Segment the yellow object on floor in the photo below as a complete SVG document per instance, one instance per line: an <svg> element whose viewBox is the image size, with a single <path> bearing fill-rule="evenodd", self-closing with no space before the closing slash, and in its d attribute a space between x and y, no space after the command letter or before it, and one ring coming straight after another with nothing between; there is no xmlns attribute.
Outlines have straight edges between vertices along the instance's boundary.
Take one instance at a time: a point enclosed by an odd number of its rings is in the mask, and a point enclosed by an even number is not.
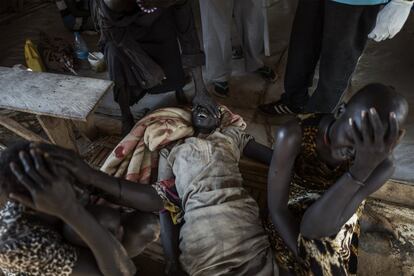
<svg viewBox="0 0 414 276"><path fill-rule="evenodd" d="M25 45L24 50L27 67L36 72L45 72L46 70L41 57L39 53L35 44L29 39L27 39Z"/></svg>

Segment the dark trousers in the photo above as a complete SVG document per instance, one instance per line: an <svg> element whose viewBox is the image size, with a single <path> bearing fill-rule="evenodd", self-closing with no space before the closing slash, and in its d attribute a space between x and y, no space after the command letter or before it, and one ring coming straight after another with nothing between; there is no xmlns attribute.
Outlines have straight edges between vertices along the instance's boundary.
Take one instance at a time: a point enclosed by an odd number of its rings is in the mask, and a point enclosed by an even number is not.
<svg viewBox="0 0 414 276"><path fill-rule="evenodd" d="M285 80L285 92L282 96L282 101L295 111L320 112L332 113L347 87L352 74L365 47L369 34L375 25L380 5L366 6L358 6L342 4L329 0L300 0L296 13L291 36ZM319 81L315 92L310 98L308 92L313 80L315 69L319 59L320 60Z"/></svg>

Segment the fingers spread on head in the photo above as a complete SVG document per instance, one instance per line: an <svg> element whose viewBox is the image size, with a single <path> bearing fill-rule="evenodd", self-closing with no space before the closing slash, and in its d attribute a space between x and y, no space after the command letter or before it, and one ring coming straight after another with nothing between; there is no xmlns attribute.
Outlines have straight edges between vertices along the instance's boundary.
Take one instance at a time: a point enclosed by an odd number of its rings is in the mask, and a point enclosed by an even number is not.
<svg viewBox="0 0 414 276"><path fill-rule="evenodd" d="M25 172L27 176L28 176L39 186L43 188L45 184L45 180L44 179L39 173L36 168L32 159L31 155L30 155L23 151L19 152L19 157L22 164Z"/></svg>
<svg viewBox="0 0 414 276"><path fill-rule="evenodd" d="M369 120L372 130L373 141L376 143L383 142L384 138L384 127L382 122L375 108L371 108L369 114Z"/></svg>
<svg viewBox="0 0 414 276"><path fill-rule="evenodd" d="M398 121L394 112L391 112L389 118L389 129L387 138L387 142L391 145L394 145L397 141L398 140L399 128Z"/></svg>
<svg viewBox="0 0 414 276"><path fill-rule="evenodd" d="M353 118L349 118L349 124L351 128L352 137L354 141L355 144L358 145L362 143L363 142L362 135L355 123L352 119Z"/></svg>
<svg viewBox="0 0 414 276"><path fill-rule="evenodd" d="M12 162L9 166L13 174L19 182L20 183L32 194L35 193L38 187L34 183L23 171L16 163Z"/></svg>
<svg viewBox="0 0 414 276"><path fill-rule="evenodd" d="M369 123L368 112L364 110L365 111L361 111L361 119L360 134L361 132L363 142L367 142L371 140L370 129Z"/></svg>
<svg viewBox="0 0 414 276"><path fill-rule="evenodd" d="M33 149L29 151L34 161L37 172L45 179L49 181L53 180L53 176L51 174L49 170L49 165L48 167L45 161L44 156L44 154L39 150L35 150Z"/></svg>

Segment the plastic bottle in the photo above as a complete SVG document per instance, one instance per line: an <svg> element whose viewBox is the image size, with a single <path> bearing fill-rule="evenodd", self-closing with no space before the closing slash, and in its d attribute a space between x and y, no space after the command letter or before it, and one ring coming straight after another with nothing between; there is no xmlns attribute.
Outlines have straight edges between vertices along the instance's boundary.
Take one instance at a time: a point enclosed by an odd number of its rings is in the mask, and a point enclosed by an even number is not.
<svg viewBox="0 0 414 276"><path fill-rule="evenodd" d="M74 35L75 35L75 39L74 48L76 57L81 60L87 60L89 52L88 49L87 45L83 38L81 36L79 32L75 32Z"/></svg>

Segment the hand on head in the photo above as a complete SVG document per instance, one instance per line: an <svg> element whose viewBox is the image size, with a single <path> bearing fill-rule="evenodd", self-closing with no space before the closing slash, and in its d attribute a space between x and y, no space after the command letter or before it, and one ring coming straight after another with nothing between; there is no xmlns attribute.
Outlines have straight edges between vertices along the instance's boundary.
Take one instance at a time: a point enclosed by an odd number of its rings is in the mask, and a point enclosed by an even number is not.
<svg viewBox="0 0 414 276"><path fill-rule="evenodd" d="M31 208L41 212L59 217L64 216L73 206L77 204L76 196L69 178L63 171L58 169L48 155L36 149L30 149L30 151L21 151L18 153L19 157L19 162L11 162L9 165L12 172L19 183L27 189L28 194L22 193L11 193L9 197Z"/></svg>
<svg viewBox="0 0 414 276"><path fill-rule="evenodd" d="M388 124L384 124L381 120L375 108L370 108L370 111L361 111L361 122L359 128L355 123L353 119L349 117L349 124L352 130L352 138L354 142L355 154L354 165L359 168L366 168L367 171L373 171L380 164L391 155L392 152L396 145L399 138L399 125L395 113L391 112L389 116Z"/></svg>
<svg viewBox="0 0 414 276"><path fill-rule="evenodd" d="M354 153L354 163L353 167L361 171L360 175L366 176L376 168L379 164L390 156L393 150L403 136L404 132L401 128L408 114L408 102L392 88L381 84L370 84L358 91L343 108L332 127L332 135L333 145L338 148L342 147L352 148Z"/></svg>

